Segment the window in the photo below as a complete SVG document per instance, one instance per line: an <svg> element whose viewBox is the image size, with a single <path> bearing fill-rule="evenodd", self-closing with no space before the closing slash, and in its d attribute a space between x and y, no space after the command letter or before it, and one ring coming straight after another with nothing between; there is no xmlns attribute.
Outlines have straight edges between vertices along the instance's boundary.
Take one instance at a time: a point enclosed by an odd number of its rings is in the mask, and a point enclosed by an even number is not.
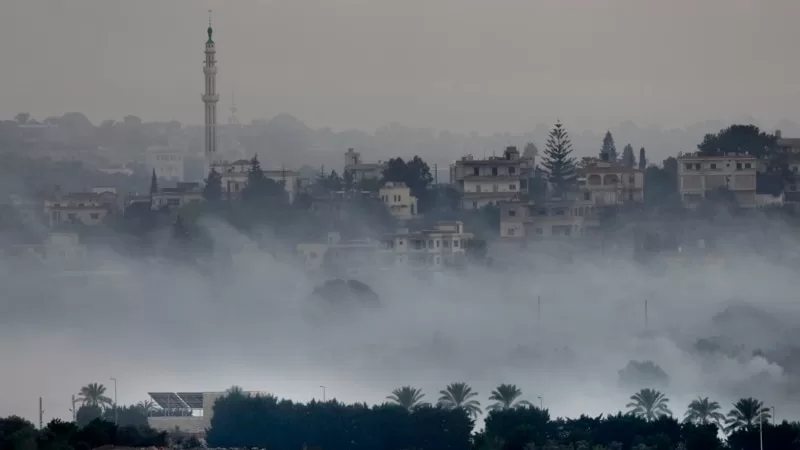
<svg viewBox="0 0 800 450"><path fill-rule="evenodd" d="M494 184L493 187L493 192L498 192L499 190L499 186L496 184Z"/></svg>
<svg viewBox="0 0 800 450"><path fill-rule="evenodd" d="M635 184L635 176L633 175L629 175L629 179L628 180L630 184Z"/></svg>
<svg viewBox="0 0 800 450"><path fill-rule="evenodd" d="M472 207L473 209L477 209L478 207L477 201L473 201L472 203Z"/></svg>
<svg viewBox="0 0 800 450"><path fill-rule="evenodd" d="M98 220L99 218L99 213L91 213L90 216L91 219L94 220Z"/></svg>
<svg viewBox="0 0 800 450"><path fill-rule="evenodd" d="M585 194L583 195L584 199L585 200L590 201L591 199L591 192L588 191L583 193Z"/></svg>
<svg viewBox="0 0 800 450"><path fill-rule="evenodd" d="M745 167L746 169L750 169L751 167L751 163L745 163Z"/></svg>
<svg viewBox="0 0 800 450"><path fill-rule="evenodd" d="M492 166L491 171L492 176L497 176L498 174L498 169L497 167L493 167Z"/></svg>
<svg viewBox="0 0 800 450"><path fill-rule="evenodd" d="M741 170L742 168L742 163L737 162L736 165L736 170Z"/></svg>
<svg viewBox="0 0 800 450"><path fill-rule="evenodd" d="M475 192L480 193L481 191L481 185L479 184L477 184L475 190L476 188Z"/></svg>
<svg viewBox="0 0 800 450"><path fill-rule="evenodd" d="M542 228L537 228L536 227L535 232L538 235L542 235L543 233L543 232Z"/></svg>
<svg viewBox="0 0 800 450"><path fill-rule="evenodd" d="M72 221L76 219L76 215L73 213L68 213L68 215L67 216L70 221Z"/></svg>
<svg viewBox="0 0 800 450"><path fill-rule="evenodd" d="M509 237L510 236L514 236L515 234L515 229L513 228L509 228L507 233Z"/></svg>
<svg viewBox="0 0 800 450"><path fill-rule="evenodd" d="M508 211L508 216L512 217L516 216L516 210L512 209Z"/></svg>
<svg viewBox="0 0 800 450"><path fill-rule="evenodd" d="M513 167L509 167L508 172L511 176L512 175L516 173L516 168L512 166Z"/></svg>
<svg viewBox="0 0 800 450"><path fill-rule="evenodd" d="M711 163L710 165L710 169L715 169L717 168L715 163Z"/></svg>
<svg viewBox="0 0 800 450"><path fill-rule="evenodd" d="M457 239L453 241L453 247L459 247L459 239L458 241Z"/></svg>
<svg viewBox="0 0 800 450"><path fill-rule="evenodd" d="M438 248L440 247L440 241L437 239L435 242L436 246L435 244L436 248Z"/></svg>
<svg viewBox="0 0 800 450"><path fill-rule="evenodd" d="M700 170L701 169L701 165L702 164L699 163L695 164L695 168L696 170Z"/></svg>
<svg viewBox="0 0 800 450"><path fill-rule="evenodd" d="M687 163L684 165L685 169L686 170L691 170L692 168L692 164Z"/></svg>
<svg viewBox="0 0 800 450"><path fill-rule="evenodd" d="M479 169L480 168L476 167L474 168L473 169L473 175L475 176L479 176Z"/></svg>
<svg viewBox="0 0 800 450"><path fill-rule="evenodd" d="M442 243L443 243L443 247L445 248L449 248L450 242L449 240L443 240Z"/></svg>
<svg viewBox="0 0 800 450"><path fill-rule="evenodd" d="M509 190L513 191L516 190L516 185L514 184L510 184L509 186Z"/></svg>
<svg viewBox="0 0 800 450"><path fill-rule="evenodd" d="M427 243L427 247L429 248L433 248L433 240L428 240Z"/></svg>

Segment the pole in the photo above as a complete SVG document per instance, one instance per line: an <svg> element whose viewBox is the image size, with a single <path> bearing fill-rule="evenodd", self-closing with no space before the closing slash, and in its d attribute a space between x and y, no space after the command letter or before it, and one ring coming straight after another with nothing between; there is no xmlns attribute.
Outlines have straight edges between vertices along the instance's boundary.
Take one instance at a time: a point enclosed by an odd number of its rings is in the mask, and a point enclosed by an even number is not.
<svg viewBox="0 0 800 450"><path fill-rule="evenodd" d="M537 334L541 328L541 297L539 294L537 297Z"/></svg>
<svg viewBox="0 0 800 450"><path fill-rule="evenodd" d="M776 418L775 407L773 406L771 407L772 411L772 414L773 426L777 425L776 424Z"/></svg>
<svg viewBox="0 0 800 450"><path fill-rule="evenodd" d="M544 411L543 410L543 398L542 396L538 396L538 398L540 401L540 410Z"/></svg>
<svg viewBox="0 0 800 450"><path fill-rule="evenodd" d="M321 390L322 388L323 398L323 402L326 402L326 387L324 386L320 386Z"/></svg>
<svg viewBox="0 0 800 450"><path fill-rule="evenodd" d="M763 450L763 410L759 411L759 432L760 450Z"/></svg>
<svg viewBox="0 0 800 450"><path fill-rule="evenodd" d="M76 411L75 407L76 401L74 393L71 397L71 401L72 407L71 411L72 413L72 421L75 422L76 422Z"/></svg>
<svg viewBox="0 0 800 450"><path fill-rule="evenodd" d="M119 424L118 417L118 412L117 391L117 379L115 378L110 378L110 380L114 382L114 413L115 423L118 427Z"/></svg>
<svg viewBox="0 0 800 450"><path fill-rule="evenodd" d="M44 414L42 397L39 397L39 430L43 429L43 414Z"/></svg>
<svg viewBox="0 0 800 450"><path fill-rule="evenodd" d="M646 330L648 330L649 326L648 328L648 301L649 300L645 299L644 308L645 329Z"/></svg>

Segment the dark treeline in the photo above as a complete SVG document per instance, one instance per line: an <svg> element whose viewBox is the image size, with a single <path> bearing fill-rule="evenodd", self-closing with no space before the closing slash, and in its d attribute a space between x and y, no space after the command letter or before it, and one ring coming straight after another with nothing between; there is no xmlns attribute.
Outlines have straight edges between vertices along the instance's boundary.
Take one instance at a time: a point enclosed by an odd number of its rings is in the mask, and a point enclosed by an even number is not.
<svg viewBox="0 0 800 450"><path fill-rule="evenodd" d="M131 447L162 447L168 444L166 433L157 432L145 425L139 426L118 426L111 422L101 419L96 419L81 427L74 423L55 419L41 429L36 429L32 423L19 417L13 416L0 420L0 450L87 450L109 445Z"/></svg>
<svg viewBox="0 0 800 450"><path fill-rule="evenodd" d="M423 402L424 394L419 390L407 386L394 390L387 404L370 407L365 404L344 404L337 401L298 403L269 396L249 396L236 389L217 401L207 438L208 444L215 447L254 447L278 450L313 449L328 450L349 449L431 449L518 450L536 449L567 450L587 449L596 450L709 450L720 449L757 450L761 432L767 448L800 449L800 425L793 423L770 424L768 411L755 399L741 399L726 417L717 411L720 407L717 403L701 398L691 403L682 422L672 417L666 396L656 390L644 389L632 396L628 412L594 417L583 415L577 418L551 418L548 411L519 400L522 391L512 385L501 385L489 396L495 403L489 407L481 431L473 433L475 413L480 412L475 393L464 383L453 383L445 389L435 407ZM721 431L727 433L724 440L720 438Z"/></svg>

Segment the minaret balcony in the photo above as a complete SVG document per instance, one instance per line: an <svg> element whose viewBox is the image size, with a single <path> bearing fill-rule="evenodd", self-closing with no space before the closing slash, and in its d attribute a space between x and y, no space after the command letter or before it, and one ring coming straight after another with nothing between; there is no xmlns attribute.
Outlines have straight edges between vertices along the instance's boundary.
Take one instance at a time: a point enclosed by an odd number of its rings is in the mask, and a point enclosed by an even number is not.
<svg viewBox="0 0 800 450"><path fill-rule="evenodd" d="M219 100L219 95L217 94L203 94L201 97L203 102L218 102Z"/></svg>

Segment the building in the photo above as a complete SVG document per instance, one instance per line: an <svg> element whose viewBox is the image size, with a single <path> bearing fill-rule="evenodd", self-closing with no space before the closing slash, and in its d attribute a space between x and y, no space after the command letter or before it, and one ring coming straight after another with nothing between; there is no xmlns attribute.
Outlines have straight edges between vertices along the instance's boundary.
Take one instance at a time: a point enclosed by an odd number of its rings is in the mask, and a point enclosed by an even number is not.
<svg viewBox="0 0 800 450"><path fill-rule="evenodd" d="M151 146L146 151L145 159L148 172L155 171L157 178L177 182L181 182L185 181L185 165L186 153L182 150L164 146Z"/></svg>
<svg viewBox="0 0 800 450"><path fill-rule="evenodd" d="M150 427L156 430L170 432L179 429L183 432L199 435L204 435L206 430L210 427L210 423L213 416L213 408L216 401L227 393L222 391L214 392L153 392L147 393L159 408L150 413L147 420ZM242 393L249 396L268 395L264 392L246 391Z"/></svg>
<svg viewBox="0 0 800 450"><path fill-rule="evenodd" d="M343 275L362 270L378 268L389 266L393 261L392 255L385 255L379 242L371 239L361 239L343 240L339 232L329 232L325 243L302 243L297 245L297 254L307 270L314 271L322 270L335 271Z"/></svg>
<svg viewBox="0 0 800 450"><path fill-rule="evenodd" d="M321 243L297 244L297 255L309 271L324 269L345 274L362 270L387 269L402 267L414 269L429 269L434 270L463 265L466 259L467 242L471 241L475 236L464 231L463 222L440 222L431 230L410 231L407 227L384 237L379 241L367 239L342 240L340 234L335 232L328 234L327 242Z"/></svg>
<svg viewBox="0 0 800 450"><path fill-rule="evenodd" d="M119 208L118 199L116 193L106 192L100 193L86 192L62 194L57 191L53 197L44 201L44 214L47 222L51 228L64 224L80 223L91 226L102 224L104 218Z"/></svg>
<svg viewBox="0 0 800 450"><path fill-rule="evenodd" d="M386 168L386 164L382 162L374 163L366 163L362 161L360 152L355 152L353 148L349 148L345 155L345 164L343 174L349 174L355 182L365 179L378 179L382 178L384 169Z"/></svg>
<svg viewBox="0 0 800 450"><path fill-rule="evenodd" d="M158 190L158 192L153 194L151 200L151 209L157 209L166 207L171 208L180 208L194 202L201 202L204 200L203 195L203 186L199 183L191 182L178 183L175 188L163 188Z"/></svg>
<svg viewBox="0 0 800 450"><path fill-rule="evenodd" d="M678 155L678 182L681 199L686 207L695 207L706 197L709 192L722 188L727 189L732 193L738 205L745 208L757 207L756 197L758 161L754 156L748 155L731 154L722 156L705 156L694 153Z"/></svg>
<svg viewBox="0 0 800 450"><path fill-rule="evenodd" d="M401 182L387 182L379 191L380 198L386 206L392 216L399 220L407 220L415 218L418 213L417 198L411 195L411 189Z"/></svg>
<svg viewBox="0 0 800 450"><path fill-rule="evenodd" d="M242 159L229 163L220 163L215 167L221 173L223 191L229 193L232 198L237 198L241 192L247 185L248 175L252 165L251 161L246 159ZM296 171L282 169L278 170L262 169L264 176L282 185L287 194L289 202L293 203L296 196L299 190L300 180L300 174Z"/></svg>
<svg viewBox="0 0 800 450"><path fill-rule="evenodd" d="M572 198L562 199L552 199L541 204L527 201L519 201L504 202L500 204L500 237L508 239L533 239L555 237L576 238L593 235L599 227L599 212L602 207L595 204L592 200L585 198L581 192Z"/></svg>
<svg viewBox="0 0 800 450"><path fill-rule="evenodd" d="M475 237L470 233L465 233L462 221L440 222L432 230L412 231L401 229L396 233L383 239L383 248L392 254L396 265L408 267L414 269L440 269L444 267L456 267L465 264L467 243Z"/></svg>
<svg viewBox="0 0 800 450"><path fill-rule="evenodd" d="M477 209L487 205L519 199L521 194L527 193L528 179L533 170L533 159L521 158L516 147L511 146L506 148L502 157L494 157L478 160L469 155L457 161L450 169L450 181L462 195L462 209Z"/></svg>
<svg viewBox="0 0 800 450"><path fill-rule="evenodd" d="M613 163L598 161L579 170L579 175L581 180L580 188L582 200L590 202L598 206L616 206L644 202L644 171L637 168L631 168Z"/></svg>
<svg viewBox="0 0 800 450"><path fill-rule="evenodd" d="M216 76L217 72L215 43L212 38L213 30L211 24L211 20L209 17L209 25L207 31L208 38L205 44L205 62L203 67L203 71L205 80L205 91L201 98L204 104L204 146L205 166L204 174L208 173L213 166L217 163L217 104L219 100L219 96L216 92Z"/></svg>

